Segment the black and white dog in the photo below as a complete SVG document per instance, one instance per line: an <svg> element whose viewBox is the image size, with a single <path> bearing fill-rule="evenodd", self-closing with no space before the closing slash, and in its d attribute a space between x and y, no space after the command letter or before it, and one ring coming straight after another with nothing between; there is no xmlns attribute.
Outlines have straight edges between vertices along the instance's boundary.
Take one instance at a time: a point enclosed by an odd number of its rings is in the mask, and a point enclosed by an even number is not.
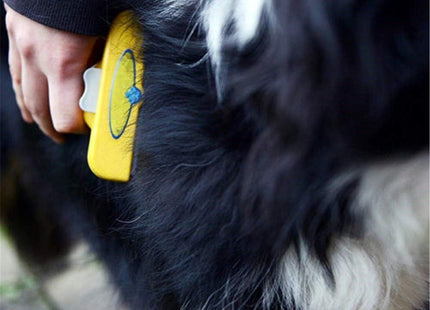
<svg viewBox="0 0 430 310"><path fill-rule="evenodd" d="M63 253L77 235L87 238L110 271L124 301L134 309L192 309L391 310L421 309L426 306L428 298L429 202L429 162L428 157L429 127L429 2L424 0L301 0L189 0L147 0L134 10L144 33L144 103L139 114L132 180L126 184L112 183L98 179L89 172L85 158L88 141L86 137L71 137L64 146L53 145L34 128L21 124L15 104L2 101L2 216L16 238L22 252L41 262Z"/></svg>

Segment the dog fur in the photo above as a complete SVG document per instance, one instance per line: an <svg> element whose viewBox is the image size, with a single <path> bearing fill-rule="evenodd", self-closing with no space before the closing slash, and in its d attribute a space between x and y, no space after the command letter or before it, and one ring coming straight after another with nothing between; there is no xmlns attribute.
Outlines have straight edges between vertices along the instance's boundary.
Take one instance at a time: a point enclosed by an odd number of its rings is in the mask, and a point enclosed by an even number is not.
<svg viewBox="0 0 430 310"><path fill-rule="evenodd" d="M45 247L44 257L51 253L61 255L78 235L86 238L108 269L125 302L133 309L260 309L325 310L418 309L425 306L428 296L429 199L428 126L428 2L417 0L407 2L395 0L339 1L246 0L178 1L143 1L133 8L144 38L142 57L145 64L144 101L139 116L131 182L123 184L99 180L89 172L85 158L88 138L71 136L64 146L53 145L33 127L20 123L16 106L2 104L2 185L11 183L19 195L9 207L2 196L5 223L16 219L17 210L38 208L32 222L13 226L31 228L34 235L19 239L22 249L49 227L57 227L43 241L60 239L62 246L51 247L49 243L26 255L35 257Z"/></svg>

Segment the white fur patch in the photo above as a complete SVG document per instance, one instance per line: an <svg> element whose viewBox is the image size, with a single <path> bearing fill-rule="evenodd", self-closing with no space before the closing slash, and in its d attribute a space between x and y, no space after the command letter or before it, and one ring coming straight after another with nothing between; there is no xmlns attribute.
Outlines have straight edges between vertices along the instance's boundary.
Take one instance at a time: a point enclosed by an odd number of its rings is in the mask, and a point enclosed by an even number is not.
<svg viewBox="0 0 430 310"><path fill-rule="evenodd" d="M216 1L211 1L205 9L202 14L203 20L203 24L206 31L206 38L209 54L215 66L221 62L221 48L223 41L223 36L228 23L230 21L234 2L230 0L214 0Z"/></svg>
<svg viewBox="0 0 430 310"><path fill-rule="evenodd" d="M257 32L258 27L261 19L263 15L264 8L269 5L269 1L265 0L256 0L252 1L248 0L241 0L235 2L235 6L233 14L234 23L235 25L236 37L240 46L244 45L248 42L253 39Z"/></svg>
<svg viewBox="0 0 430 310"><path fill-rule="evenodd" d="M375 165L364 170L354 209L365 218L365 233L362 239L343 238L335 241L329 253L336 285L335 289L331 288L326 280L327 276L318 262L308 254L304 244L300 245L302 249L300 259L293 249L287 252L279 269L276 286L268 282L265 297L265 304L268 308L276 296L277 289L281 289L284 301L288 304L292 304L292 300L303 310L319 310L323 309L338 310L403 310L414 309L421 306L427 295L429 235L429 168L428 153L407 161Z"/></svg>
<svg viewBox="0 0 430 310"><path fill-rule="evenodd" d="M233 28L229 38L235 40L239 46L242 46L254 38L261 20L265 7L269 7L271 1L267 0L212 0L202 12L203 24L207 34L207 41L209 52L212 57L212 61L216 64L220 64L220 53L225 34L226 29L229 24L233 22Z"/></svg>
<svg viewBox="0 0 430 310"><path fill-rule="evenodd" d="M202 23L206 33L206 39L208 48L208 52L215 72L215 76L217 83L217 88L219 88L220 68L222 61L221 51L223 44L226 40L235 44L240 48L253 39L257 33L258 28L265 11L270 7L271 0L211 0L202 12ZM231 33L227 37L226 33L228 25L232 25Z"/></svg>

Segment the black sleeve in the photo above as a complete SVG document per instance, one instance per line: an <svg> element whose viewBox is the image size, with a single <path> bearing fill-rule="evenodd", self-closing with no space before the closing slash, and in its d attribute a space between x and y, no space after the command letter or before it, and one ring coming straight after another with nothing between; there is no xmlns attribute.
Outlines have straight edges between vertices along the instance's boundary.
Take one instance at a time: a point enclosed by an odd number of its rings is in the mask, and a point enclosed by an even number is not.
<svg viewBox="0 0 430 310"><path fill-rule="evenodd" d="M4 2L17 12L39 23L58 29L80 34L96 36L103 35L107 33L112 18L116 13L111 3L116 1L102 0L4 0Z"/></svg>

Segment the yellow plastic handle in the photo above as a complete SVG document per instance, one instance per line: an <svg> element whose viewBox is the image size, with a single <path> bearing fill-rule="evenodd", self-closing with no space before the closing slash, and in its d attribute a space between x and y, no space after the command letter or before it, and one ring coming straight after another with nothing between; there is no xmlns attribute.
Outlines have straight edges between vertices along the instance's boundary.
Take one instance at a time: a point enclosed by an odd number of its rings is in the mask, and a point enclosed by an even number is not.
<svg viewBox="0 0 430 310"><path fill-rule="evenodd" d="M141 104L143 95L142 82L144 68L141 60L142 34L137 24L133 22L132 12L127 11L120 14L114 21L109 34L100 66L102 70L96 112L94 113L84 112L84 118L91 130L89 146L87 155L89 167L97 177L114 181L127 182L130 177L133 155L133 151L138 111Z"/></svg>

